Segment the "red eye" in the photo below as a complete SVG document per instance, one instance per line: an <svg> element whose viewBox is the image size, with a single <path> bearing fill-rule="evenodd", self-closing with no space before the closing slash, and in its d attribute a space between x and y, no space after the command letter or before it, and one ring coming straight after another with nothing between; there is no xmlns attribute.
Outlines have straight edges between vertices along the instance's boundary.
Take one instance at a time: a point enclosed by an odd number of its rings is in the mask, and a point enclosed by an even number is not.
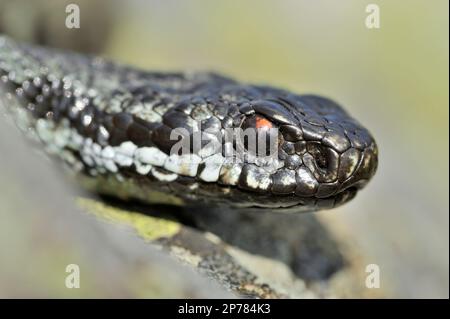
<svg viewBox="0 0 450 319"><path fill-rule="evenodd" d="M242 124L242 129L252 128L261 129L269 129L274 127L273 123L268 120L268 119L264 117L259 115L257 115L246 118Z"/></svg>
<svg viewBox="0 0 450 319"><path fill-rule="evenodd" d="M256 116L255 119L255 127L258 129L262 128L265 129L269 129L273 127L273 125L270 121L265 118L261 116Z"/></svg>
<svg viewBox="0 0 450 319"><path fill-rule="evenodd" d="M242 123L241 128L244 132L244 136L241 136L240 145L243 145L244 149L248 152L254 155L263 156L267 156L274 153L278 146L278 141L277 137L271 136L275 132L271 132L271 129L275 128L275 126L271 121L264 117L260 115L254 115L246 118ZM250 128L250 134L252 128L256 134L252 135L247 135L246 133Z"/></svg>

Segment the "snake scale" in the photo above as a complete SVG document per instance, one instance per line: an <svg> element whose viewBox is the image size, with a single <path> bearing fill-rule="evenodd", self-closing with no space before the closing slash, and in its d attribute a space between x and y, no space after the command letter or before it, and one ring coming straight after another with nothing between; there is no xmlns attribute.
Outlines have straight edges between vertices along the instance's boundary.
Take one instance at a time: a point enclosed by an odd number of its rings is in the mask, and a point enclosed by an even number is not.
<svg viewBox="0 0 450 319"><path fill-rule="evenodd" d="M47 152L61 159L88 189L104 194L151 203L158 202L182 205L199 205L210 204L235 208L295 212L311 211L335 207L351 200L359 190L367 184L376 171L378 158L377 146L371 134L336 103L329 99L313 95L300 95L269 86L243 84L227 77L212 73L166 73L145 71L111 62L101 58L20 43L0 35L0 101L15 122L27 135L43 144ZM276 156L257 158L245 143L217 139L226 129L253 128L258 132L274 128L278 131L276 139L265 139L276 152ZM201 134L200 146L180 154L171 151L179 141L191 141L194 134ZM171 134L180 127L188 134L173 140ZM203 143L204 136L219 143ZM230 149L235 151L231 157L223 155Z"/></svg>

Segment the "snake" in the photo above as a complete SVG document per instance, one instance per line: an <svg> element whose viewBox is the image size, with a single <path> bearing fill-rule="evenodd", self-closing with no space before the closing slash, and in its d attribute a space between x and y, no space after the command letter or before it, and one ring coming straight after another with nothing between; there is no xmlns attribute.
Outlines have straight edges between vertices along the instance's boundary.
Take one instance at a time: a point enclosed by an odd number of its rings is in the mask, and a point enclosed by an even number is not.
<svg viewBox="0 0 450 319"><path fill-rule="evenodd" d="M298 94L276 87L243 83L214 72L163 72L143 70L111 61L104 58L19 42L0 34L0 103L4 112L30 139L39 143L48 154L59 159L86 189L127 200L188 206L224 206L235 209L282 212L303 212L334 208L348 202L371 180L378 166L378 147L370 132L331 99L313 94ZM274 152L260 156L253 144L241 136L226 138L227 132L241 132L245 129L252 129L257 139ZM181 146L181 150L173 151L176 146ZM264 134L270 131L277 135Z"/></svg>

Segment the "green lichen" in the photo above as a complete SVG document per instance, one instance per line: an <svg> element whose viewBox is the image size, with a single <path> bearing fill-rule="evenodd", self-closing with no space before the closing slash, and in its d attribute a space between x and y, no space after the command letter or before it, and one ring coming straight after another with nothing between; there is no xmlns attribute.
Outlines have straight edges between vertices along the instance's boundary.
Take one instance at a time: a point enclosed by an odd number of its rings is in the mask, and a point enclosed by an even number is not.
<svg viewBox="0 0 450 319"><path fill-rule="evenodd" d="M82 208L85 211L92 214L101 219L107 220L114 223L123 224L132 227L140 237L147 241L152 241L163 238L170 238L180 231L180 225L176 222L160 218L149 216L133 211L124 210L92 199L84 198L78 198L76 201L78 206Z"/></svg>

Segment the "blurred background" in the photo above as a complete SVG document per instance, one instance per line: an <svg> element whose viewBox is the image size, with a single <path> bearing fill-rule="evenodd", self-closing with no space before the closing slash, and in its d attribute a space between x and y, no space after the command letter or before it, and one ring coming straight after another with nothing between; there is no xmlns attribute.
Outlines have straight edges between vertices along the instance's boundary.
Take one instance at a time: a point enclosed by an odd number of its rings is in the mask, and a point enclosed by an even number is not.
<svg viewBox="0 0 450 319"><path fill-rule="evenodd" d="M369 262L381 266L381 286L386 286L394 297L449 297L449 245L448 72L448 0L372 1L352 0L339 2L330 0L310 1L291 0L281 1L258 0L234 1L137 1L87 1L16 1L0 0L0 31L17 39L102 55L121 62L148 69L169 70L211 70L223 73L245 82L263 83L282 87L296 92L321 94L335 99L370 130L377 141L380 152L378 172L371 183L350 203L338 209L318 213L319 218L330 226L351 235L351 239ZM68 29L63 25L66 18L65 7L69 2L78 4L81 11L81 29ZM366 7L371 2L380 7L380 29L368 29L365 25Z"/></svg>

